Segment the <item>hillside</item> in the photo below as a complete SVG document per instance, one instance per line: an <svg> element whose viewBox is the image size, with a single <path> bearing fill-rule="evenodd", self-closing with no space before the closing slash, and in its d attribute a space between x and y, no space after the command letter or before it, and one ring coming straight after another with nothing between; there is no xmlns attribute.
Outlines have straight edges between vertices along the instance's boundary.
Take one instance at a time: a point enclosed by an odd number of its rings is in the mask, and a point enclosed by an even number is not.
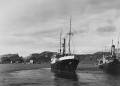
<svg viewBox="0 0 120 86"><path fill-rule="evenodd" d="M47 63L45 62L50 63L51 58L53 55L54 54L58 54L56 52L44 51L46 52L39 53L35 53L31 54L25 59L21 57L20 58L18 54L10 54L2 55L1 58L1 63L12 63L10 62L15 63L24 63L22 62L26 63L30 63L31 59L33 63L36 64ZM97 60L100 59L104 53L104 55L108 55L111 53L107 52L97 52L93 54L75 54L75 57L79 59L80 63L85 64L95 64L99 61Z"/></svg>
<svg viewBox="0 0 120 86"><path fill-rule="evenodd" d="M54 53L55 55L55 52L45 51L46 52L38 53L34 53L27 57L26 62L30 62L30 60L34 60L33 61L34 64L38 64L48 62L50 62L51 58L51 55L52 57Z"/></svg>
<svg viewBox="0 0 120 86"><path fill-rule="evenodd" d="M109 52L97 52L93 54L88 54L76 55L76 56L80 61L80 63L87 64L97 64L98 60L104 55L102 54L107 55L109 55L111 53Z"/></svg>

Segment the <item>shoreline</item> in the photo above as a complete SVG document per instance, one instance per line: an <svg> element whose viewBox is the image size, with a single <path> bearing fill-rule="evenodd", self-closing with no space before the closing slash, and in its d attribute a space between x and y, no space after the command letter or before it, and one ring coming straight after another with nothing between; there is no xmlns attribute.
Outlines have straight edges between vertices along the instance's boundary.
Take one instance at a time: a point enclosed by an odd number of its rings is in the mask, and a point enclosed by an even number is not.
<svg viewBox="0 0 120 86"><path fill-rule="evenodd" d="M37 69L46 68L50 68L50 63L44 63L40 64L0 64L0 73L12 72L17 71L28 70ZM79 64L76 71L78 73L80 73L85 72L83 73L92 72L101 72L101 71L98 67L97 65L91 64Z"/></svg>
<svg viewBox="0 0 120 86"><path fill-rule="evenodd" d="M12 72L15 71L28 70L36 69L45 68L49 68L50 66L50 64L48 63L44 63L40 64L0 64L0 73Z"/></svg>

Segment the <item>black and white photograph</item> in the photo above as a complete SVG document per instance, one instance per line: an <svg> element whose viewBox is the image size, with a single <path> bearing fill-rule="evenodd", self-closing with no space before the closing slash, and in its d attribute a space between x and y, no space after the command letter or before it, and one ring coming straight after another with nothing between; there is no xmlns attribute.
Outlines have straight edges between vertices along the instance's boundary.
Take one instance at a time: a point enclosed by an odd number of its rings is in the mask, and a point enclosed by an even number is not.
<svg viewBox="0 0 120 86"><path fill-rule="evenodd" d="M0 0L0 86L120 86L120 0Z"/></svg>

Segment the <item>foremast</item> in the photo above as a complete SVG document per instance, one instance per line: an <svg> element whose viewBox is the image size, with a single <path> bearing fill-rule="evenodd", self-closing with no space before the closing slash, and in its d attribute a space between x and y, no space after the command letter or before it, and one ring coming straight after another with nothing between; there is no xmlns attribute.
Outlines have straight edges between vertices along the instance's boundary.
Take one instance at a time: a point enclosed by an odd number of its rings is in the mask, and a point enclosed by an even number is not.
<svg viewBox="0 0 120 86"><path fill-rule="evenodd" d="M60 33L60 55L62 52L61 42L62 34L62 30Z"/></svg>

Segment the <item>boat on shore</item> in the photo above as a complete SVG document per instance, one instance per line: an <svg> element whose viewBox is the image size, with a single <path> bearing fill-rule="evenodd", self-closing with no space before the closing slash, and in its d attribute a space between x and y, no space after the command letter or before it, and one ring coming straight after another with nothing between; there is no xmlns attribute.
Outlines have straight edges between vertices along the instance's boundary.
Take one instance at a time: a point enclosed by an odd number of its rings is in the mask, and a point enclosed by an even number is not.
<svg viewBox="0 0 120 86"><path fill-rule="evenodd" d="M77 68L77 66L79 62L79 61L75 56L75 55L71 53L71 37L73 33L71 31L71 18L70 21L70 30L68 34L69 38L68 47L68 54L66 51L66 38L63 39L63 43L62 44L61 42L61 33L60 36L60 52L55 54L51 59L51 71L56 72L54 73L67 74L74 74ZM61 43L62 45L62 46L61 48Z"/></svg>
<svg viewBox="0 0 120 86"><path fill-rule="evenodd" d="M120 61L118 57L117 56L115 51L116 51L115 45L112 43L111 50L111 54L108 56L103 55L102 59L99 60L99 65L98 63L100 70L101 68L104 72L112 74L120 74Z"/></svg>

